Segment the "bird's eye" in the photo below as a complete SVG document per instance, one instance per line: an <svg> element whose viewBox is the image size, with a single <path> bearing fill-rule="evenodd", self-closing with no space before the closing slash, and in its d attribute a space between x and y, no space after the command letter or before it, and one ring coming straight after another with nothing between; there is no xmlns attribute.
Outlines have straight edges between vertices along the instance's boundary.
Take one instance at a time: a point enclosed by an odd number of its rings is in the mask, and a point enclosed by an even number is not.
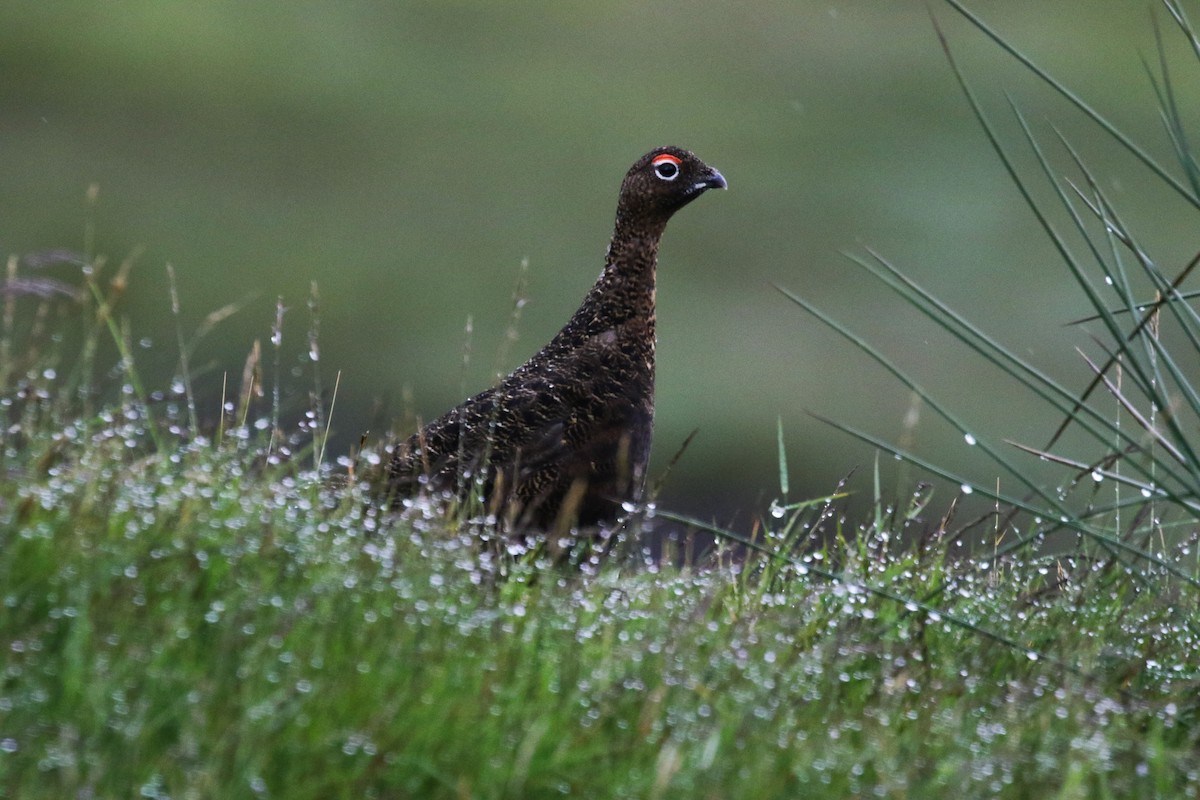
<svg viewBox="0 0 1200 800"><path fill-rule="evenodd" d="M679 174L681 161L677 157L667 154L663 154L656 157L652 162L655 173L660 179L671 181L675 179Z"/></svg>

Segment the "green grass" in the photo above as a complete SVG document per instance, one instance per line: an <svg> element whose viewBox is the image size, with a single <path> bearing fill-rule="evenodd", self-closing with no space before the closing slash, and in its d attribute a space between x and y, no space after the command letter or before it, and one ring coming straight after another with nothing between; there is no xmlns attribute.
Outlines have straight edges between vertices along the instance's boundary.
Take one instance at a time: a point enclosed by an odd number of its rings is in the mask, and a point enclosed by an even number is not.
<svg viewBox="0 0 1200 800"><path fill-rule="evenodd" d="M315 402L300 423L283 430L280 322L211 414L187 362L194 342L178 331L180 377L168 388L142 386L128 329L115 314L126 274L84 257L83 292L39 278L37 260L8 263L0 332L0 798L319 798L1148 797L1194 797L1200 784L1199 466L1192 431L1200 410L1189 369L1200 349L1200 324L1179 288L1192 267L1162 268L1067 145L1077 177L1064 180L1027 125L1029 145L1089 258L1060 250L1103 325L1092 360L1101 376L1080 393L1039 372L878 257L856 262L1060 414L1081 437L1023 449L971 436L995 474L967 478L837 422L844 429L993 503L991 512L972 521L956 500L935 505L925 484L890 502L876 470L873 514L863 521L844 518L841 487L821 500L789 498L788 455L779 429L780 490L748 532L733 532L662 510L651 512L611 552L570 569L522 548L479 545L493 530L416 506L397 518L377 513L357 485L332 482L322 443L333 402ZM971 434L970 422L922 391L901 367L799 296L787 295L874 356L959 434ZM1193 167L1164 66L1155 83L1185 179L1172 185L1193 200ZM956 66L974 110L1022 192L1027 184ZM1063 481L1046 487L1030 479L1020 459L1040 457L1061 467ZM1030 206L1056 243L1060 225L1029 191ZM306 351L317 352L316 290ZM1160 292L1152 307L1133 288L1147 283ZM326 391L313 360L311 397Z"/></svg>
<svg viewBox="0 0 1200 800"><path fill-rule="evenodd" d="M994 796L1121 797L1180 796L1198 780L1195 640L1159 588L1170 580L1147 572L1136 585L1122 569L1069 557L991 561L931 531L917 547L899 547L900 516L876 530L847 531L820 506L795 511L798 555L744 559L718 553L692 568L654 566L633 554L577 573L522 560L503 564L436 522L378 529L360 501L333 503L294 464L262 465L265 444L150 442L133 404L104 419L7 433L0 531L4 675L0 698L0 795L10 797L550 797ZM778 554L782 529L760 540ZM1192 563L1186 547L1177 549L1175 562Z"/></svg>

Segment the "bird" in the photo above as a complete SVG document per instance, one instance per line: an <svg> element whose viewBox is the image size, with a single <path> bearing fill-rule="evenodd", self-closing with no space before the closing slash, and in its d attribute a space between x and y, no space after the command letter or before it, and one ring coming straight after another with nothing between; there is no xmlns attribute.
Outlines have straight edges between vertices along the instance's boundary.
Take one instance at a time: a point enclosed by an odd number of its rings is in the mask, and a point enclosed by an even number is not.
<svg viewBox="0 0 1200 800"><path fill-rule="evenodd" d="M383 488L393 508L415 494L463 500L474 490L486 509L513 529L577 531L612 525L643 496L654 421L656 268L661 237L672 215L710 189L727 189L726 179L690 151L666 145L647 152L631 166L620 185L613 231L601 274L571 318L547 344L505 378L420 428L405 440L386 448Z"/></svg>

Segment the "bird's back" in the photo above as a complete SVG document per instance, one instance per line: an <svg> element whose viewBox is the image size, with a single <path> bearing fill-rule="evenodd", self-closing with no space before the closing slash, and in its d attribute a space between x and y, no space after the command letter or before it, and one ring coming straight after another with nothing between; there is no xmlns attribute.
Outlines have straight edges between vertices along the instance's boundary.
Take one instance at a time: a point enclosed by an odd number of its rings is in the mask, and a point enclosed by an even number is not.
<svg viewBox="0 0 1200 800"><path fill-rule="evenodd" d="M653 320L577 340L568 329L495 387L474 396L421 429L396 447L390 469L392 484L399 494L410 494L422 487L429 492L457 494L476 479L489 507L518 522L540 528L574 524L588 526L617 517L622 503L632 499L644 478L652 434L654 377L654 333Z"/></svg>

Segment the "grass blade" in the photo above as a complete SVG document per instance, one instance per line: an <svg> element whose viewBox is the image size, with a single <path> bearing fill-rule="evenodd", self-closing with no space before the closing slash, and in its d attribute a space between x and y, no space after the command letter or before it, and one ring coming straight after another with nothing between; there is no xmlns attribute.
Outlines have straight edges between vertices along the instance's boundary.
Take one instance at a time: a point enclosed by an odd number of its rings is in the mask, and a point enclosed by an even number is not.
<svg viewBox="0 0 1200 800"><path fill-rule="evenodd" d="M945 0L951 7L989 38L1096 123L1158 177L1192 205L1200 210L1200 199L1160 165L1142 148L1083 100L1001 36L978 16L968 9L958 0ZM949 56L949 52L945 37L938 27L938 34Z"/></svg>

